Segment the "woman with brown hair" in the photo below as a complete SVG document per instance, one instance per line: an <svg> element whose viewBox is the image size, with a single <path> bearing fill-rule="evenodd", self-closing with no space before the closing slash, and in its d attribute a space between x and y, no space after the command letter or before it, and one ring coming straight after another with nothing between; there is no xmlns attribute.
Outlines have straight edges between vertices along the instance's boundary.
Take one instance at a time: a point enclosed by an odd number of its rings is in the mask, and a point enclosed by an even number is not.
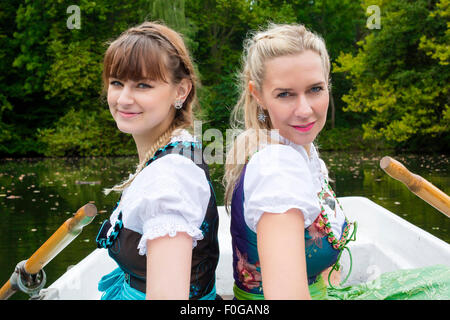
<svg viewBox="0 0 450 320"><path fill-rule="evenodd" d="M104 222L97 237L98 246L108 249L109 254L117 263L119 267L111 273L103 277L99 284L99 291L103 292L103 299L215 299L215 273L219 252L217 239L218 217L215 198L207 167L203 160L201 144L186 130L192 128L193 118L192 109L196 99L196 78L192 62L181 36L171 29L159 23L147 22L126 31L110 44L105 54L104 61L103 79L110 111L120 131L131 134L136 144L139 161L136 172L123 182L104 192L121 192L121 198L109 219Z"/></svg>

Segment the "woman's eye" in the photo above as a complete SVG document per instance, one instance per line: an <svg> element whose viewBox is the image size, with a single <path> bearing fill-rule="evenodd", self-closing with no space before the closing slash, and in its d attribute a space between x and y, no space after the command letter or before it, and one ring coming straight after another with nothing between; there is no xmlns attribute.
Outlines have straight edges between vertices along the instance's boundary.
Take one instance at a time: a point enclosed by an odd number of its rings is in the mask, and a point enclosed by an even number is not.
<svg viewBox="0 0 450 320"><path fill-rule="evenodd" d="M140 83L136 86L139 88L144 89L148 88L152 88L153 87L148 84L144 83Z"/></svg>
<svg viewBox="0 0 450 320"><path fill-rule="evenodd" d="M122 84L122 83L116 80L112 80L111 82L110 80L110 85L115 86L121 86Z"/></svg>
<svg viewBox="0 0 450 320"><path fill-rule="evenodd" d="M324 89L320 86L315 86L317 87L314 87L310 89L312 91L310 92L317 93L323 90Z"/></svg>
<svg viewBox="0 0 450 320"><path fill-rule="evenodd" d="M282 92L278 94L277 97L280 98L288 97L290 94L289 92Z"/></svg>

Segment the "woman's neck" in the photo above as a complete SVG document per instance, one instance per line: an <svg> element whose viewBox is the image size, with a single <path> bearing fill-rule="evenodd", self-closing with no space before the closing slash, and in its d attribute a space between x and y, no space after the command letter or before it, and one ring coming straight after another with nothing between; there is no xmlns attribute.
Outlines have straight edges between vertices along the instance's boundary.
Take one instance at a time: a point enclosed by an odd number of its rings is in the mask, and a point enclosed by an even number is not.
<svg viewBox="0 0 450 320"><path fill-rule="evenodd" d="M135 142L138 154L139 159L139 163L143 162L147 153L157 141L161 135L165 133L169 128L171 124L173 119L167 119L170 121L163 121L161 124L145 133L140 135L136 134L132 135Z"/></svg>
<svg viewBox="0 0 450 320"><path fill-rule="evenodd" d="M311 145L310 143L308 144L302 145L302 146L305 150L309 158L311 156L310 153L310 149Z"/></svg>
<svg viewBox="0 0 450 320"><path fill-rule="evenodd" d="M279 133L279 130L276 130L272 129L271 132L271 137L274 138L278 139L282 144L290 145L294 145L298 147L303 147L308 156L309 157L310 157L311 143L310 143L303 145L299 145L293 142Z"/></svg>
<svg viewBox="0 0 450 320"><path fill-rule="evenodd" d="M139 159L139 163L143 163L141 162L144 161L146 154L149 150L154 144L160 135L155 135L151 137L147 135L143 136L139 136L133 135L137 150Z"/></svg>

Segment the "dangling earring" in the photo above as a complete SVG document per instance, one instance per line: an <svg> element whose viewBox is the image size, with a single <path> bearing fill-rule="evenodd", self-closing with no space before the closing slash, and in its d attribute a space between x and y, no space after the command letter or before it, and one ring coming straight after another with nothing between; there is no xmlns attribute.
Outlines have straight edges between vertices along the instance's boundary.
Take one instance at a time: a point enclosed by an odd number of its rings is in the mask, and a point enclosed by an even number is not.
<svg viewBox="0 0 450 320"><path fill-rule="evenodd" d="M262 108L258 105L258 113L257 117L260 122L265 122L267 117L264 112Z"/></svg>
<svg viewBox="0 0 450 320"><path fill-rule="evenodd" d="M174 105L175 108L179 110L180 109L182 108L183 104L184 103L180 100L177 100Z"/></svg>

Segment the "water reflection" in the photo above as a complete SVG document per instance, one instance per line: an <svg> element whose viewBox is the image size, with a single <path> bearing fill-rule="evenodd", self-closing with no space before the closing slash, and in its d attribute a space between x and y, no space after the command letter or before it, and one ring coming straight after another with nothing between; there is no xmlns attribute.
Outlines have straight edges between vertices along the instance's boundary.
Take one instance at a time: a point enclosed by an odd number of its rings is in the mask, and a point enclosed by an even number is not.
<svg viewBox="0 0 450 320"><path fill-rule="evenodd" d="M45 267L49 284L56 280L71 265L75 264L95 248L95 238L99 227L103 220L107 218L118 199L118 195L113 193L106 197L102 192L103 188L110 187L126 178L130 173L134 172L137 158L129 157L113 158L4 159L0 161L0 213L2 220L0 231L0 286L8 279L16 264L20 261L28 258L54 231L80 207L89 202L93 202L101 214L70 245ZM322 152L321 156L329 168L333 186L338 196L364 196L449 243L450 220L410 192L404 185L385 174L379 167L379 162L382 156L359 153L346 153ZM425 155L403 154L392 156L405 164L410 170L422 176L448 194L450 193L449 160L445 155ZM210 169L218 204L222 205L224 190L222 184L223 166L211 164ZM27 299L25 295L17 293L13 299Z"/></svg>
<svg viewBox="0 0 450 320"><path fill-rule="evenodd" d="M358 153L344 155L324 152L322 156L331 172L331 176L335 181L334 186L338 196L348 196L357 195L366 197L415 225L450 243L450 219L410 192L404 184L388 176L379 166L382 156L366 155ZM410 171L420 175L446 193L450 195L449 159L444 155L430 155L400 154L392 157L403 163Z"/></svg>

